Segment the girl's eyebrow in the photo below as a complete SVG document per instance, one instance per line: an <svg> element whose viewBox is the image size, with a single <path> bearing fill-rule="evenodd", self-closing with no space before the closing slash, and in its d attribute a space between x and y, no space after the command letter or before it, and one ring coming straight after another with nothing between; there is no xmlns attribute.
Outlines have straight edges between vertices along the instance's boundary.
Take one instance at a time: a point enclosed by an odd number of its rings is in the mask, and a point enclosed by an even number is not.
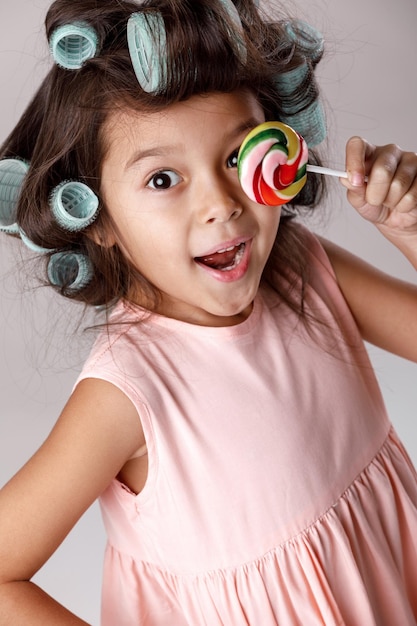
<svg viewBox="0 0 417 626"><path fill-rule="evenodd" d="M229 135L230 139L238 138L242 133L251 131L254 128L266 120L260 118L252 116L238 125Z"/></svg>
<svg viewBox="0 0 417 626"><path fill-rule="evenodd" d="M125 170L127 170L140 161L147 158L157 156L164 156L174 152L173 146L163 146L159 145L157 146L151 147L140 150L135 151L131 157L126 164Z"/></svg>
<svg viewBox="0 0 417 626"><path fill-rule="evenodd" d="M150 157L161 156L166 156L174 153L176 148L175 146L169 145L164 146L159 145L135 151L126 164L125 170L129 169L140 161ZM244 133L248 132L264 121L254 117L250 117L237 125L224 137L225 141L231 141L237 138Z"/></svg>

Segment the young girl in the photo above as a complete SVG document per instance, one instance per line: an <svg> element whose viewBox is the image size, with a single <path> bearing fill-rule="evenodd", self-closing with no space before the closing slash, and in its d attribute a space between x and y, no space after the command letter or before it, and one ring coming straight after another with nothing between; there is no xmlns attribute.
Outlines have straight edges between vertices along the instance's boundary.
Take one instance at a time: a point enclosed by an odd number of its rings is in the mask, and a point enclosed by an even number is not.
<svg viewBox="0 0 417 626"><path fill-rule="evenodd" d="M327 241L320 241L294 218L322 198L321 178L309 173L303 190L285 207L260 205L245 196L236 169L238 150L248 132L269 119L290 123L314 147L324 139L323 117L313 71L323 52L319 35L297 20L263 20L253 0L150 0L141 4L130 1L56 0L47 15L46 28L55 64L0 153L0 222L2 229L45 258L46 279L64 296L103 309L107 318L68 402L46 442L0 493L0 624L86 624L30 582L91 503L99 497L108 538L104 567L102 625L217 626L413 625L417 623L417 475L389 421L362 339L417 361L417 288L385 275ZM357 137L348 141L346 157L348 200L417 267L417 156L392 146L376 147Z"/></svg>

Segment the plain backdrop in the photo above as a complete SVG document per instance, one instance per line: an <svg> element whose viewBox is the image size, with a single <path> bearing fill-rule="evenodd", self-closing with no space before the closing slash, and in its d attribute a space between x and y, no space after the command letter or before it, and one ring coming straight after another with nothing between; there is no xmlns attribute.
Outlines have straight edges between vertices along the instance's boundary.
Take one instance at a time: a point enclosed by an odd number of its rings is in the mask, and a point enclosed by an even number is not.
<svg viewBox="0 0 417 626"><path fill-rule="evenodd" d="M415 122L417 99L417 83L415 77L417 5L415 0L313 0L300 0L285 8L294 14L306 18L326 35L326 55L318 71L328 113L329 138L322 149L326 165L343 169L345 141L353 134L364 135L369 141L381 144L394 142L409 150L417 150L417 128ZM4 483L32 454L47 435L68 396L92 338L91 334L77 332L81 310L49 293L48 289L32 287L28 277L32 268L22 264L20 247L3 235L0 243L0 484ZM16 122L50 65L47 45L43 33L43 19L49 0L0 0L0 143L4 140ZM86 514L36 579L50 593L92 624L98 624L102 558L105 540L97 503ZM344 192L337 181L332 181L324 218L310 226L385 270L411 281L415 281L415 271L371 226L360 219L346 202ZM370 354L393 422L407 446L413 460L417 463L417 430L415 426L417 397L416 366L371 347ZM392 333L396 332L398 322L392 319Z"/></svg>

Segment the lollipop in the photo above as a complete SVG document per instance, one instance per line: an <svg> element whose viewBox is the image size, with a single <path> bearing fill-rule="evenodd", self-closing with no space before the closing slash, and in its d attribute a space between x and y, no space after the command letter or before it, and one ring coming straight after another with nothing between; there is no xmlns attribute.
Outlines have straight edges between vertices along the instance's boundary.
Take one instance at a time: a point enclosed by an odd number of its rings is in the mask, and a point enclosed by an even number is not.
<svg viewBox="0 0 417 626"><path fill-rule="evenodd" d="M238 173L242 187L248 197L258 203L273 206L284 204L292 200L301 190L305 184L307 175L306 168L308 157L308 148L304 140L297 132L287 125L280 122L267 122L258 126L249 133L241 145L238 156Z"/></svg>
<svg viewBox="0 0 417 626"><path fill-rule="evenodd" d="M335 176L346 177L346 173L339 171L307 164L308 158L308 147L302 136L289 126L281 122L274 121L261 124L252 130L245 138L240 148L238 156L238 173L241 185L248 197L258 203L271 206L277 206L290 202L301 190L306 183L308 171Z"/></svg>

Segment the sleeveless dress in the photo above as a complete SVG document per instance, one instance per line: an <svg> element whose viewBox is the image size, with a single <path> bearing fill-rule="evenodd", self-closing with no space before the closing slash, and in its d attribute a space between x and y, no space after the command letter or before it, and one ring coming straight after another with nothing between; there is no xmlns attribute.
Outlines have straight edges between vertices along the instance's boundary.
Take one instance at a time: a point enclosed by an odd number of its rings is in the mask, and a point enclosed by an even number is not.
<svg viewBox="0 0 417 626"><path fill-rule="evenodd" d="M80 378L96 377L109 381L124 391L138 409L147 444L149 471L145 489L137 496L115 479L99 498L108 539L104 566L102 612L102 626L409 626L417 624L417 475L389 421L364 345L341 293L328 260L318 241L310 235L312 280L307 292L308 308L324 322L315 326L314 338L271 288L261 287L249 318L237 326L216 328L197 326L157 315L145 315L141 308L121 303L114 311L111 326L98 338Z"/></svg>

